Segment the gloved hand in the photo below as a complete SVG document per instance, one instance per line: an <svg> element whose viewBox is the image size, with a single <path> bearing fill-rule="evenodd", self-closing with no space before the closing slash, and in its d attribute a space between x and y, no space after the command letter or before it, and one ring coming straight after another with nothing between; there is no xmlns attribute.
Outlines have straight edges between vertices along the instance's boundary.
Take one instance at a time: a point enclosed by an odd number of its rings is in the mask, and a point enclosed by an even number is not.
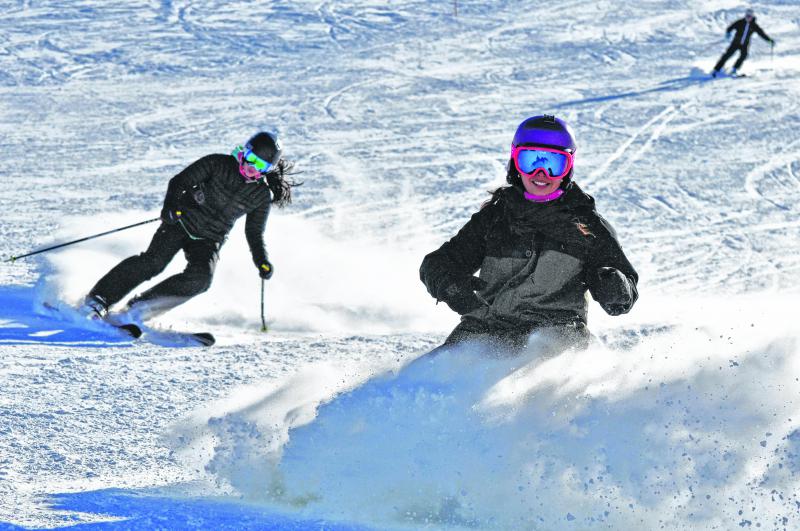
<svg viewBox="0 0 800 531"><path fill-rule="evenodd" d="M176 224L179 220L182 212L178 210L174 210L170 209L165 206L162 210L160 216L161 220L165 223L172 225Z"/></svg>
<svg viewBox="0 0 800 531"><path fill-rule="evenodd" d="M620 271L615 268L609 267L601 267L596 272L591 292L594 298L609 315L616 316L627 312L630 308L633 298L629 282L626 276Z"/></svg>
<svg viewBox="0 0 800 531"><path fill-rule="evenodd" d="M774 47L776 43L777 42L773 39L769 39L770 44Z"/></svg>
<svg viewBox="0 0 800 531"><path fill-rule="evenodd" d="M274 270L272 265L269 260L265 260L262 264L260 264L258 269L259 273L259 276L263 279L267 280L271 278L273 274Z"/></svg>
<svg viewBox="0 0 800 531"><path fill-rule="evenodd" d="M182 214L178 203L172 194L168 193L165 198L161 212L160 217L163 222L172 225L176 224Z"/></svg>
<svg viewBox="0 0 800 531"><path fill-rule="evenodd" d="M444 291L441 298L451 309L460 315L468 314L484 305L484 303L474 292L484 289L487 285L487 282L477 277L470 276L449 285Z"/></svg>

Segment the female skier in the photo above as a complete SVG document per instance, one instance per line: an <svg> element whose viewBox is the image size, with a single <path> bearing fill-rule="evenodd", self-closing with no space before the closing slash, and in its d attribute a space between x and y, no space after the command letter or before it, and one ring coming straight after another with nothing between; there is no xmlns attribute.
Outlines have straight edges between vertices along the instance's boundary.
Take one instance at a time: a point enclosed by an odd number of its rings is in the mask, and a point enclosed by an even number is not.
<svg viewBox="0 0 800 531"><path fill-rule="evenodd" d="M237 219L246 214L245 232L254 264L261 278L270 279L274 269L268 258L263 239L263 235L271 204L275 203L280 207L291 202L291 184L284 177L291 164L282 159L282 147L276 135L260 131L243 146L238 146L231 155L213 154L205 156L194 162L170 180L161 213L161 223L146 251L125 259L111 270L91 289L84 302L84 312L104 319L111 307L139 285L162 272L177 253L182 250L188 263L183 271L166 279L130 300L125 311L138 320L162 313L207 290L210 286L221 247Z"/></svg>
<svg viewBox="0 0 800 531"><path fill-rule="evenodd" d="M461 315L461 321L447 338L445 345L471 340L485 340L516 349L524 346L531 332L548 329L572 343L587 344L591 336L587 327L587 290L609 315L618 315L630 311L638 296L637 287L638 275L624 254L609 223L596 212L593 198L582 191L572 178L576 146L572 132L564 121L549 115L529 117L519 126L513 139L506 180L509 185L497 189L492 196L455 236L423 259L419 275L430 294Z"/></svg>

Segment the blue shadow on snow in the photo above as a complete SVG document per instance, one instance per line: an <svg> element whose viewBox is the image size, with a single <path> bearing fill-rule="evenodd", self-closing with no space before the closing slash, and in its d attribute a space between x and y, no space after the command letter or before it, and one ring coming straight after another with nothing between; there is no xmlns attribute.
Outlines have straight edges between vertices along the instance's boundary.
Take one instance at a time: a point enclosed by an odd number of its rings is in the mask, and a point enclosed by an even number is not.
<svg viewBox="0 0 800 531"><path fill-rule="evenodd" d="M51 509L125 519L108 522L78 523L57 529L94 530L147 530L158 529L181 530L207 529L220 530L248 529L261 530L294 530L368 531L365 527L332 523L324 520L300 519L272 512L249 505L227 501L192 498L172 498L145 492L120 489L107 489L95 491L52 495L49 501ZM12 531L32 529L0 523L0 531ZM64 524L76 518L72 515L66 516Z"/></svg>
<svg viewBox="0 0 800 531"><path fill-rule="evenodd" d="M599 96L582 99L566 101L555 105L554 108L561 108L584 104L588 104L642 96L650 93L674 91L682 89L695 84L704 83L713 80L710 75L694 67L688 76L663 81L657 86L642 90L625 92L611 95Z"/></svg>
<svg viewBox="0 0 800 531"><path fill-rule="evenodd" d="M28 286L0 286L0 345L28 345L33 344L90 347L124 346L131 343L131 338L109 327L93 326L89 323L72 323L67 315L60 316L58 311L37 310L36 297L36 288Z"/></svg>

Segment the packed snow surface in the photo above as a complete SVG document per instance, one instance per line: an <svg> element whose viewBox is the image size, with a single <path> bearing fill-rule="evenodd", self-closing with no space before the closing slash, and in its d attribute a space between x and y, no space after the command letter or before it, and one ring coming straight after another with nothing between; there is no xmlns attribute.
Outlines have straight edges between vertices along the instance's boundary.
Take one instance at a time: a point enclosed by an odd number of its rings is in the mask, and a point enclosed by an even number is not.
<svg viewBox="0 0 800 531"><path fill-rule="evenodd" d="M47 310L45 303L75 304L109 267L146 247L155 223L0 266L0 529L89 526L93 528L496 529L800 529L800 336L796 324L800 260L800 13L794 0L760 2L755 13L776 48L754 35L743 78L710 80L707 74L727 45L723 30L749 6L734 0L571 1L566 3L474 2L98 2L78 2L7 2L0 15L1 256L5 258L158 216L168 179L202 154L229 152L258 129L277 130L298 170L294 204L270 215L265 238L276 273L266 286L267 333L260 332L260 285L239 222L224 247L212 289L154 323L155 328L214 332L219 343L211 349L132 341L107 328ZM640 302L629 315L611 319L592 302L589 325L599 340L586 351L562 350L536 334L520 356L469 345L428 355L458 321L454 313L428 296L416 273L422 257L455 233L503 179L511 137L520 120L544 112L567 119L578 136L575 178L595 199L640 274ZM166 273L182 269L179 257Z"/></svg>

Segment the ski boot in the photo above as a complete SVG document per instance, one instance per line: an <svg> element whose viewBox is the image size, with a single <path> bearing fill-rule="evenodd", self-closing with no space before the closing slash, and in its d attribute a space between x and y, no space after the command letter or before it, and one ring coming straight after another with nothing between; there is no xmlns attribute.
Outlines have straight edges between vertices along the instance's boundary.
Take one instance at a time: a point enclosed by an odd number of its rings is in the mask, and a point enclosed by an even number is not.
<svg viewBox="0 0 800 531"><path fill-rule="evenodd" d="M109 306L103 296L90 294L86 296L82 305L79 309L80 312L89 319L94 320L104 320L108 314Z"/></svg>

